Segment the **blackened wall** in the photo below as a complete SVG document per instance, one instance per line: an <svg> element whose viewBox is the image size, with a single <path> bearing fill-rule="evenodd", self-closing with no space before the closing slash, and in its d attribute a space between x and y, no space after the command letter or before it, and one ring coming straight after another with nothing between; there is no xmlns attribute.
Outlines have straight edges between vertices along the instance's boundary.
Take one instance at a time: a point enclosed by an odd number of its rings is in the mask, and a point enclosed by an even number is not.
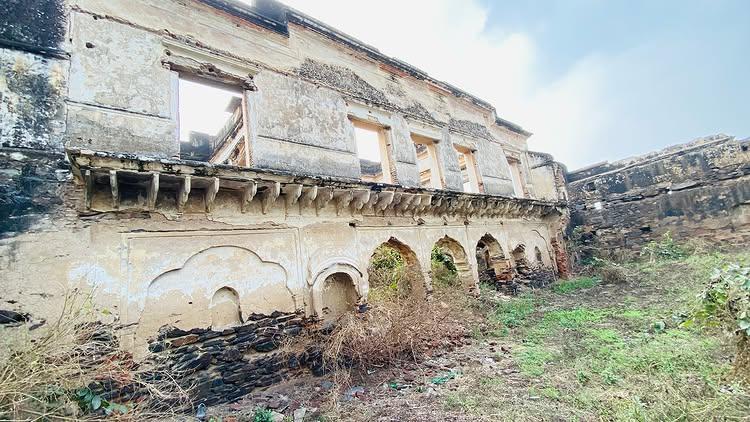
<svg viewBox="0 0 750 422"><path fill-rule="evenodd" d="M64 39L66 29L64 0L3 0L0 4L0 43L12 43L18 46L24 45L31 48L35 47L41 49L58 49Z"/></svg>
<svg viewBox="0 0 750 422"><path fill-rule="evenodd" d="M592 233L598 247L610 250L638 251L645 242L656 239L666 232L678 239L700 238L721 245L750 243L750 155L747 141L740 141L724 135L717 135L642 156L613 163L604 163L568 174L570 200L573 226L582 226Z"/></svg>

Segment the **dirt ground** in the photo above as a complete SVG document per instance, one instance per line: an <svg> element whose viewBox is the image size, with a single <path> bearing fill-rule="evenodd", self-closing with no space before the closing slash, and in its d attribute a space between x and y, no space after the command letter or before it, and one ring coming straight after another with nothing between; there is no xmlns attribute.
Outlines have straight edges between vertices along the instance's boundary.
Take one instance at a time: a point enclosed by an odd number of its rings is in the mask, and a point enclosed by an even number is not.
<svg viewBox="0 0 750 422"><path fill-rule="evenodd" d="M406 360L387 367L373 367L363 371L319 377L308 376L253 394L237 402L208 409L209 420L220 421L266 420L274 415L278 420L427 421L577 420L586 421L613 420L750 420L750 395L732 374L732 361L736 351L733 339L719 332L684 328L680 325L713 268L729 262L750 263L750 254L700 254L673 261L627 264L627 283L603 284L598 278L581 276L538 290L527 290L512 299L486 288L478 299L466 299L453 320L462 322L463 332L417 361Z"/></svg>

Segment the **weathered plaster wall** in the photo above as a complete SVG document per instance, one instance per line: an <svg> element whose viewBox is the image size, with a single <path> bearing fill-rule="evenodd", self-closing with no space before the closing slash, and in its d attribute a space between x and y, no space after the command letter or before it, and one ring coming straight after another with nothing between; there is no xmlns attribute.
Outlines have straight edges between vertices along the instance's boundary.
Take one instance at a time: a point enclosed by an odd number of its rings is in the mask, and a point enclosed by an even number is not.
<svg viewBox="0 0 750 422"><path fill-rule="evenodd" d="M249 23L220 14L197 1L186 2L142 0L137 2L86 0L75 0L70 48L76 51L71 64L71 101L97 107L98 119L85 108L71 108L69 141L71 146L139 153L168 157L177 154L174 113L176 97L169 70L161 66L165 50L164 39L173 39L247 66L258 89L251 93L250 114L257 119L251 154L255 167L350 178L359 178L353 130L347 118L351 101L375 108L387 115L396 179L403 186L418 186L418 177L409 125L404 116L432 126L441 135L440 158L444 161L446 189L461 190L452 140L463 136L475 149L480 174L486 193L511 195L513 191L503 147L525 150L525 137L495 124L494 110L470 102L366 57L301 24L289 23L289 38L260 29Z"/></svg>
<svg viewBox="0 0 750 422"><path fill-rule="evenodd" d="M530 151L527 153L529 170L528 174L530 178L532 190L532 196L537 199L553 201L567 201L568 198L567 193L566 171L563 165L555 161L551 155L544 153ZM550 179L554 183L549 183Z"/></svg>
<svg viewBox="0 0 750 422"><path fill-rule="evenodd" d="M590 167L568 174L573 225L585 227L592 232L600 247L611 250L637 251L645 242L657 239L667 231L680 241L698 238L722 245L743 245L750 241L750 155L747 141L738 141L723 134L672 147L644 156Z"/></svg>
<svg viewBox="0 0 750 422"><path fill-rule="evenodd" d="M268 340L299 326L298 314L319 315L326 305L366 301L369 289L367 267L374 250L384 242L395 241L413 258L425 281L420 292L430 291L430 253L436 242L448 242L455 252L467 257L465 288L476 288L478 273L475 251L480 239L491 235L507 257L519 245L525 245L526 261L535 261L534 248L540 248L544 267L556 268L553 240L560 234L560 208L551 214L530 212L555 206L527 201L504 202L495 215L471 207L488 204L482 196L458 199L452 192L441 212L420 212L429 207L440 208L430 194L415 189L420 184L411 131L434 138L446 189L462 190L455 144L474 150L485 193L507 195L512 192L505 147L524 158L526 136L497 124L491 107L378 62L299 22L289 24L289 38L219 12L198 1L73 0L67 3L46 0L26 9L15 0L0 4L0 51L0 307L30 314L34 325L58 317L61 305L72 292L93 296L92 318L115 324L120 345L143 358L164 325L185 331L165 346L174 364L203 372L207 398L271 383L278 376L278 357L247 355L267 352ZM239 190L249 186L240 169L200 165L192 176L192 189L184 173L169 173L178 152L175 73L171 63L175 43L245 82L254 168L287 171L282 191L270 194L281 173L268 172L252 192ZM397 188L370 185L342 186L360 177L351 116L386 126L396 182L410 192L408 199L427 203L410 208L407 199L375 212L377 194ZM95 166L70 166L75 147L158 158L163 168L156 170L139 161L135 168L92 175ZM328 197L320 206L312 193L322 179L329 183ZM373 195L357 207L351 193ZM134 155L120 155L114 161L128 164ZM330 275L347 289L331 289ZM38 24L18 27L13 20ZM312 185L303 175L319 176Z"/></svg>

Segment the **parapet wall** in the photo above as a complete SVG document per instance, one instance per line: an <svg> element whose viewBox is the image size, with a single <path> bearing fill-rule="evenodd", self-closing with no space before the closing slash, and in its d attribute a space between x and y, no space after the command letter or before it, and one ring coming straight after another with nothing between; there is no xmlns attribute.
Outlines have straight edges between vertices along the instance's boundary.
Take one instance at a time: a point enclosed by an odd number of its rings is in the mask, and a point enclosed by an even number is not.
<svg viewBox="0 0 750 422"><path fill-rule="evenodd" d="M581 226L592 234L598 246L606 250L637 251L646 242L657 239L667 232L677 239L684 240L699 238L718 245L741 245L750 242L750 154L748 150L748 140L740 141L725 135L716 135L641 156L610 163L597 164L568 174L572 226Z"/></svg>

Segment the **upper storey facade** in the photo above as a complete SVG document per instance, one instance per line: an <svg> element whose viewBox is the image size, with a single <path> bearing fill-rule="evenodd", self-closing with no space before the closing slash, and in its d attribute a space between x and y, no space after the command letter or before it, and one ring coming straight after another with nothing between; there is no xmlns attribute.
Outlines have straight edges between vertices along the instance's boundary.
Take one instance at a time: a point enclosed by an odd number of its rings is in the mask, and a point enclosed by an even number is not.
<svg viewBox="0 0 750 422"><path fill-rule="evenodd" d="M525 145L529 132L499 118L491 105L364 44L278 2L260 0L251 5L234 1L198 0L71 0L61 11L68 15L63 39L56 46L70 60L60 65L60 75L69 75L59 93L66 103L57 123L60 128L49 140L49 147L137 154L142 157L204 161L302 175L426 188L552 200L561 199L535 193L553 191L554 180L533 178Z"/></svg>

